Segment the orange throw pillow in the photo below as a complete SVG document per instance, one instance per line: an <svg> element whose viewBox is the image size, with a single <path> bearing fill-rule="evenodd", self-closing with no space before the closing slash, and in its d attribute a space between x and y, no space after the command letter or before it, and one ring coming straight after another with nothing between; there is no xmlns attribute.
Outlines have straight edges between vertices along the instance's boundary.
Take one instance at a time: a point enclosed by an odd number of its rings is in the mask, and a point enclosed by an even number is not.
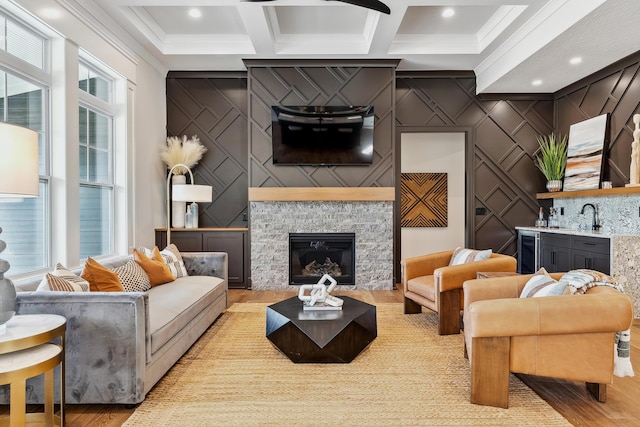
<svg viewBox="0 0 640 427"><path fill-rule="evenodd" d="M81 277L89 282L90 286L90 291L95 292L125 292L117 274L111 270L103 266L91 258L88 257L81 275Z"/></svg>
<svg viewBox="0 0 640 427"><path fill-rule="evenodd" d="M134 248L134 259L145 271L149 277L150 281L152 287L174 281L176 278L171 272L168 266L164 260L157 246L153 248L152 258L149 258Z"/></svg>

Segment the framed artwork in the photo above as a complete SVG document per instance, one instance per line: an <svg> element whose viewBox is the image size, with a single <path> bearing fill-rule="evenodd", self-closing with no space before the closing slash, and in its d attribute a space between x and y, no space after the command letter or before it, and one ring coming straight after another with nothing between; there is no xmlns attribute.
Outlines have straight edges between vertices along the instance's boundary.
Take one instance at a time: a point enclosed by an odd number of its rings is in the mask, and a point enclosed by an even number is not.
<svg viewBox="0 0 640 427"><path fill-rule="evenodd" d="M447 173L401 173L401 227L447 227L448 224Z"/></svg>
<svg viewBox="0 0 640 427"><path fill-rule="evenodd" d="M605 114L574 124L570 126L567 153L567 161L564 180L563 191L569 191L593 189L598 189L599 187L604 165L604 154L607 147L609 128L609 114Z"/></svg>

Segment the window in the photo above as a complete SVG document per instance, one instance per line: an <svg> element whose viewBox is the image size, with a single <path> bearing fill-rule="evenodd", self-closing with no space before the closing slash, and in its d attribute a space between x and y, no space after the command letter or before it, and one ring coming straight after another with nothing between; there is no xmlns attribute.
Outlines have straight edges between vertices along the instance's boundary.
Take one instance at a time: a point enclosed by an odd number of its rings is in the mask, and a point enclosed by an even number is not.
<svg viewBox="0 0 640 427"><path fill-rule="evenodd" d="M79 111L79 148L80 212L80 258L94 257L113 253L114 217L114 176L113 172L114 140L114 114L115 107L111 104L113 81L88 65L81 62L79 69L79 87L81 91Z"/></svg>
<svg viewBox="0 0 640 427"><path fill-rule="evenodd" d="M111 101L112 87L113 85L111 79L102 76L86 66L80 63L79 72L79 88L83 91L105 102L110 103Z"/></svg>
<svg viewBox="0 0 640 427"><path fill-rule="evenodd" d="M0 58L10 57L13 65L11 71L0 60L0 120L32 129L39 133L39 160L40 180L39 197L9 202L0 202L0 225L2 232L0 239L6 242L7 248L0 254L0 258L8 261L11 266L7 276L13 276L49 267L49 191L50 173L48 161L49 147L48 128L49 83L41 80L42 74L36 77L32 74L33 66L44 71L48 40L42 36L19 23L0 13Z"/></svg>
<svg viewBox="0 0 640 427"><path fill-rule="evenodd" d="M40 69L45 69L45 57L48 40L38 34L30 29L11 19L0 14L0 49L5 51L13 56L22 60Z"/></svg>

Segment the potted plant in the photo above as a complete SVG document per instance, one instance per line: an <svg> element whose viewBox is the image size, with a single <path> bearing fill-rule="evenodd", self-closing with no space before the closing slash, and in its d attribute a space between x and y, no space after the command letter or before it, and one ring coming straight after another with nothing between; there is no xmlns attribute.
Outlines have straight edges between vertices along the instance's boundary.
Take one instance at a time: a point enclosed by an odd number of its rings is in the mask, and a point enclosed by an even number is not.
<svg viewBox="0 0 640 427"><path fill-rule="evenodd" d="M562 181L565 172L567 156L567 136L563 135L559 136L554 133L547 135L541 135L537 137L540 149L539 154L535 160L536 165L547 179L547 186L548 191L553 192L560 191L562 187Z"/></svg>

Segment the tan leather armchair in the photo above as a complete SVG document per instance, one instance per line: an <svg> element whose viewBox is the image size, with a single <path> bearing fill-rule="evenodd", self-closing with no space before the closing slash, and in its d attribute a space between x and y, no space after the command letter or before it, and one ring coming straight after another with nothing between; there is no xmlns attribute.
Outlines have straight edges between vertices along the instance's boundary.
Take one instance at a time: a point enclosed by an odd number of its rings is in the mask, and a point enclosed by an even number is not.
<svg viewBox="0 0 640 427"><path fill-rule="evenodd" d="M454 251L450 250L405 259L401 261L404 298L404 314L420 313L422 305L438 313L438 335L460 334L460 311L463 307L464 302L462 289L463 283L467 280L476 278L478 272L516 272L517 260L511 256L492 253L489 259L453 266L448 266Z"/></svg>
<svg viewBox="0 0 640 427"><path fill-rule="evenodd" d="M633 320L633 304L629 297L610 287L604 286L592 287L585 295L567 295L532 298L519 298L522 289L531 275L517 276L471 280L464 283L464 325L465 353L471 362L471 403L508 408L509 372L567 379L586 382L588 390L601 402L606 401L606 384L612 383L613 377L616 332L628 330ZM552 273L552 278L559 279L563 273Z"/></svg>

